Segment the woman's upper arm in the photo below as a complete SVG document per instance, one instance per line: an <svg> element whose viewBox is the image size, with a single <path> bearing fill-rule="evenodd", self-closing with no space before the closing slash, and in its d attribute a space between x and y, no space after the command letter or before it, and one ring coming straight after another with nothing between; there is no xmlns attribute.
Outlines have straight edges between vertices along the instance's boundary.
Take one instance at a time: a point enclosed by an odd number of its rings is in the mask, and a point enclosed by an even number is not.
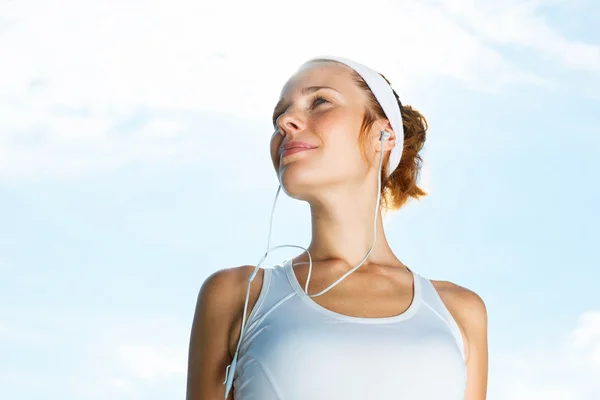
<svg viewBox="0 0 600 400"><path fill-rule="evenodd" d="M202 285L198 295L191 331L188 356L187 386L186 395L186 400L223 400L225 393L225 387L224 383L226 367L230 364L232 359L229 350L229 338L238 298L239 271L235 268L230 268L215 272L206 279ZM233 391L229 392L228 400L233 400Z"/></svg>
<svg viewBox="0 0 600 400"><path fill-rule="evenodd" d="M464 290L461 296L463 328L468 339L469 353L467 360L467 384L465 392L465 400L485 400L487 392L488 370L488 349L487 326L487 312L486 307L482 299L476 293L469 290Z"/></svg>
<svg viewBox="0 0 600 400"><path fill-rule="evenodd" d="M478 294L468 289L450 282L441 281L437 282L438 291L444 303L464 333L467 376L464 400L485 400L487 392L488 372L488 349L487 326L487 310L484 302Z"/></svg>

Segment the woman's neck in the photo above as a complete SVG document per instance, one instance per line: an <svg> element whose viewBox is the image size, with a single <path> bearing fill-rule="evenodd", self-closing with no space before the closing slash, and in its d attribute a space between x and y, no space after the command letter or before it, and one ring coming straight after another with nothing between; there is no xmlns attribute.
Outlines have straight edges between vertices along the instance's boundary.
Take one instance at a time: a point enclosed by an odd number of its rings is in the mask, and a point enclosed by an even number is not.
<svg viewBox="0 0 600 400"><path fill-rule="evenodd" d="M373 249L361 269L366 269L369 264L387 265L402 264L395 256L387 241L383 227L381 208L377 211L376 232L376 238L374 236L374 221L377 196L365 196L364 192L352 194L344 193L334 194L328 191L326 200L310 203L312 228L312 235L311 242L308 248L313 261L334 261L338 264L347 265L348 270L352 269L362 261L373 244L374 238L376 240ZM308 255L302 255L302 260L308 261Z"/></svg>

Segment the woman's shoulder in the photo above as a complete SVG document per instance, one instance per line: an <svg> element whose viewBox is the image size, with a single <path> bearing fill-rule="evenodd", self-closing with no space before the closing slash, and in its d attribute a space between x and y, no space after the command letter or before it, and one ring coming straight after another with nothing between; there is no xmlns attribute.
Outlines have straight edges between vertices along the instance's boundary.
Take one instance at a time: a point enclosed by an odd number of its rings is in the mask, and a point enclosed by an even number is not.
<svg viewBox="0 0 600 400"><path fill-rule="evenodd" d="M452 282L443 280L430 280L443 302L455 318L461 320L464 324L479 323L486 317L486 306L484 301L478 293L468 288Z"/></svg>
<svg viewBox="0 0 600 400"><path fill-rule="evenodd" d="M254 272L257 266L252 265L241 265L243 266L229 267L213 272L204 282L200 291L200 302L204 302L206 307L213 311L214 318L224 319L228 327L229 336L228 345L231 357L234 354L239 337L247 291L248 291L248 280ZM250 291L248 299L247 318L257 301L261 290L265 272L265 268L259 267L253 280L250 285Z"/></svg>
<svg viewBox="0 0 600 400"><path fill-rule="evenodd" d="M470 316L481 317L481 313L485 311L486 306L484 301L479 294L470 289L452 282L443 280L430 280L439 295L447 306L454 308L457 312L470 314Z"/></svg>
<svg viewBox="0 0 600 400"><path fill-rule="evenodd" d="M484 301L478 293L468 288L449 281L439 280L430 280L444 304L461 329L462 333L466 343L471 342L475 336L480 336L480 332L487 330L487 307Z"/></svg>
<svg viewBox="0 0 600 400"><path fill-rule="evenodd" d="M237 324L238 316L243 308L246 294L248 278L254 270L253 266L245 265L217 270L209 275L202 284L198 294L190 335L188 363L188 396L193 392L193 397L214 398L217 392L221 391L222 385L209 384L205 382L216 382L215 377L222 374L227 363L231 362L237 343L232 338L233 327ZM262 280L262 271L258 271L252 284L253 288L256 281Z"/></svg>
<svg viewBox="0 0 600 400"><path fill-rule="evenodd" d="M253 265L242 265L231 267L223 268L212 273L205 279L200 290L200 296L210 303L223 310L222 306L236 308L240 300L245 298L248 280L257 267ZM258 268L256 275L251 283L251 290L250 297L252 298L256 288L261 286L264 275L264 268Z"/></svg>

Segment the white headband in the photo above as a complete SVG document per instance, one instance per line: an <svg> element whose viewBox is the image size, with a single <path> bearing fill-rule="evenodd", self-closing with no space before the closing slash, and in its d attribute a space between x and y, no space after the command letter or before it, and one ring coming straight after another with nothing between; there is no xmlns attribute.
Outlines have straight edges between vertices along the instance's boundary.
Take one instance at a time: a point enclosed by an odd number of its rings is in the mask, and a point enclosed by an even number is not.
<svg viewBox="0 0 600 400"><path fill-rule="evenodd" d="M396 168L399 165L403 150L404 133L402 119L401 111L391 86L387 82L379 73L364 65L355 61L345 58L333 56L320 56L309 59L307 63L315 60L322 59L336 61L348 66L358 73L365 81L381 106L393 130L396 134L396 144L392 149L389 158L387 176L389 176Z"/></svg>

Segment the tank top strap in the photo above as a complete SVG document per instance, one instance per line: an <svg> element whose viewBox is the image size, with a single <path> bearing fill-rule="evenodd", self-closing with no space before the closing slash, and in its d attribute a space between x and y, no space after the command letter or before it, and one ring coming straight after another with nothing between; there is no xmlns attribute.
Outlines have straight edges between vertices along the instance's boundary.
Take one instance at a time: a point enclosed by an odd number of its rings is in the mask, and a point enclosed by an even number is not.
<svg viewBox="0 0 600 400"><path fill-rule="evenodd" d="M465 358L464 343L460 329L456 321L442 300L437 290L434 286L430 279L420 276L422 289L422 302L436 315L447 325L454 337L461 352L462 357L464 362Z"/></svg>
<svg viewBox="0 0 600 400"><path fill-rule="evenodd" d="M283 298L289 297L293 293L293 289L290 285L283 266L284 262L282 262L271 267L261 267L264 271L263 280L259 295L257 300L247 319L247 325L248 327L252 326L256 319L263 315L270 310L277 306L277 304Z"/></svg>

